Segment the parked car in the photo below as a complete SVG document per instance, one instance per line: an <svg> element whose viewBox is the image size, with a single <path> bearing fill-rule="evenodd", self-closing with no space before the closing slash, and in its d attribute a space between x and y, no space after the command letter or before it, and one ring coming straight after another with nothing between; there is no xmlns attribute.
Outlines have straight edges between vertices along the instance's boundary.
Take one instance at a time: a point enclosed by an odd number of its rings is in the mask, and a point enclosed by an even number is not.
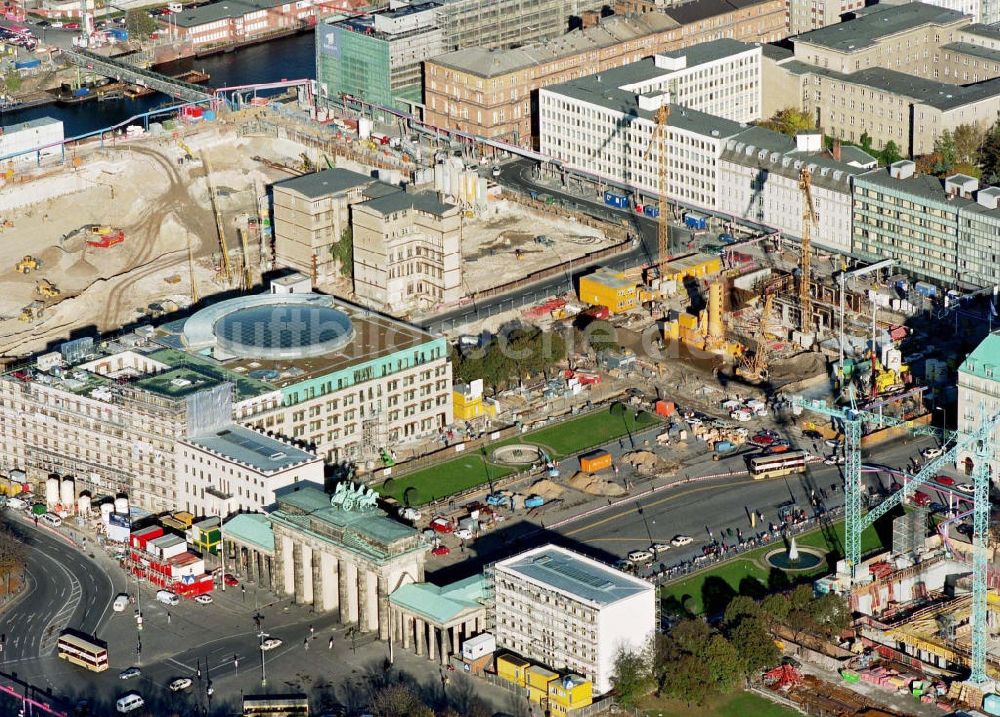
<svg viewBox="0 0 1000 717"><path fill-rule="evenodd" d="M442 517L437 517L429 523L431 529L438 533L445 534L451 533L453 529L449 521Z"/></svg>
<svg viewBox="0 0 1000 717"><path fill-rule="evenodd" d="M267 637L261 644L261 649L265 651L269 651L280 647L282 643L282 639L271 637Z"/></svg>
<svg viewBox="0 0 1000 717"><path fill-rule="evenodd" d="M124 612L129 603L129 597L125 594L118 594L112 604L112 609L116 612Z"/></svg>
<svg viewBox="0 0 1000 717"><path fill-rule="evenodd" d="M471 530L467 528L461 528L453 532L455 536L462 540L469 540L473 538L473 534Z"/></svg>
<svg viewBox="0 0 1000 717"><path fill-rule="evenodd" d="M446 556L450 553L450 549L446 546L440 545L432 549L431 553L436 556Z"/></svg>
<svg viewBox="0 0 1000 717"><path fill-rule="evenodd" d="M826 445L832 448L841 448L841 441L838 439L827 439L825 442Z"/></svg>
<svg viewBox="0 0 1000 717"><path fill-rule="evenodd" d="M931 497L927 494L921 491L916 491L912 497L912 501L915 505L920 506L929 506L931 503Z"/></svg>
<svg viewBox="0 0 1000 717"><path fill-rule="evenodd" d="M750 438L750 443L759 447L765 447L775 443L775 439L772 435L764 433L758 433Z"/></svg>
<svg viewBox="0 0 1000 717"><path fill-rule="evenodd" d="M669 542L675 547L681 547L689 545L694 541L691 537L684 535L677 535Z"/></svg>
<svg viewBox="0 0 1000 717"><path fill-rule="evenodd" d="M407 507L400 510L400 517L405 520L414 521L418 521L421 517L421 512L415 509Z"/></svg>
<svg viewBox="0 0 1000 717"><path fill-rule="evenodd" d="M200 604L211 604L215 601L212 596L207 594L202 594L195 597L195 601Z"/></svg>
<svg viewBox="0 0 1000 717"><path fill-rule="evenodd" d="M64 27L69 30L79 30L80 28L80 23L74 22L69 22L71 23L66 23Z"/></svg>
<svg viewBox="0 0 1000 717"><path fill-rule="evenodd" d="M974 484L958 484L954 486L956 490L970 495L974 493Z"/></svg>
<svg viewBox="0 0 1000 717"><path fill-rule="evenodd" d="M233 574L226 573L223 578L225 585L230 587L234 587L239 585L239 581Z"/></svg>
<svg viewBox="0 0 1000 717"><path fill-rule="evenodd" d="M939 447L930 447L921 451L921 455L926 459L936 458L940 456L944 453L944 449Z"/></svg>
<svg viewBox="0 0 1000 717"><path fill-rule="evenodd" d="M809 429L803 431L803 436L811 440L819 440L823 438L822 434L815 430Z"/></svg>
<svg viewBox="0 0 1000 717"><path fill-rule="evenodd" d="M187 677L183 677L172 680L167 687L173 692L179 692L191 687L193 683L192 679Z"/></svg>
<svg viewBox="0 0 1000 717"><path fill-rule="evenodd" d="M621 559L614 562L612 567L618 570L626 572L630 572L634 570L635 566L632 562L626 559Z"/></svg>
<svg viewBox="0 0 1000 717"><path fill-rule="evenodd" d="M628 553L627 558L634 563L646 563L652 561L655 555L649 550L635 550Z"/></svg>
<svg viewBox="0 0 1000 717"><path fill-rule="evenodd" d="M501 168L498 166L494 166L492 169L492 177L497 178L501 176Z"/></svg>
<svg viewBox="0 0 1000 717"><path fill-rule="evenodd" d="M659 554L665 552L669 550L671 546L665 543L654 543L650 546L650 550L655 554Z"/></svg>
<svg viewBox="0 0 1000 717"><path fill-rule="evenodd" d="M956 480L948 476L943 475L939 475L935 477L935 481L940 485L950 487L956 485Z"/></svg>
<svg viewBox="0 0 1000 717"><path fill-rule="evenodd" d="M56 20L51 22L51 27L56 29L64 27L64 23L60 21Z"/></svg>
<svg viewBox="0 0 1000 717"><path fill-rule="evenodd" d="M119 673L119 678L122 680L126 680L141 676L142 673L140 668L134 666L128 668L124 670Z"/></svg>
<svg viewBox="0 0 1000 717"><path fill-rule="evenodd" d="M973 526L967 523L961 523L956 526L957 532L971 539L973 535L974 530Z"/></svg>

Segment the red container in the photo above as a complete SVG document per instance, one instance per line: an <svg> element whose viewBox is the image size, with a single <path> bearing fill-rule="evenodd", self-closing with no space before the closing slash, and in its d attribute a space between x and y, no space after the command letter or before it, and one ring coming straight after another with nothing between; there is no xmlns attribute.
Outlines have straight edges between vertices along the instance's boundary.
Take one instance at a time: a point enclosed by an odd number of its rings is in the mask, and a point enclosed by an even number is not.
<svg viewBox="0 0 1000 717"><path fill-rule="evenodd" d="M659 400L655 404L655 411L657 415L664 417L672 416L676 409L673 401Z"/></svg>

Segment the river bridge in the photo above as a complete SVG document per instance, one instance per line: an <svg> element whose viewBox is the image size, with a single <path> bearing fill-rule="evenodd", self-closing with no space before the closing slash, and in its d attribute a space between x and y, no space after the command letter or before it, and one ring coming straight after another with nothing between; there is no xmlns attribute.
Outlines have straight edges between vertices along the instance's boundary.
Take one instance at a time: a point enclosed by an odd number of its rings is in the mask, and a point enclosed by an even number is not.
<svg viewBox="0 0 1000 717"><path fill-rule="evenodd" d="M62 55L69 63L120 81L148 87L183 101L197 103L212 101L216 98L213 93L200 86L180 80L146 69L136 67L114 58L105 57L83 49L62 50Z"/></svg>

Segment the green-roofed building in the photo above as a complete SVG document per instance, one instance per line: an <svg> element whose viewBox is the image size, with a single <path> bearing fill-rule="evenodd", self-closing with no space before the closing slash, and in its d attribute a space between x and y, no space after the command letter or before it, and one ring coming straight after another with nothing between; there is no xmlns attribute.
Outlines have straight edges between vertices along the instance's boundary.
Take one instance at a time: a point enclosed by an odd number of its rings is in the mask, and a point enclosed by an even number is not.
<svg viewBox="0 0 1000 717"><path fill-rule="evenodd" d="M380 639L388 639L390 631L389 595L406 584L423 581L425 557L430 547L417 530L391 518L374 504L374 494L368 488L340 485L332 496L314 485L301 484L288 488L278 496L276 509L266 515L273 534L275 588L279 593L293 597L297 603L313 605L317 611L337 611L342 623L357 625L362 632L377 631ZM267 541L253 535L259 532L255 524L244 529L243 543Z"/></svg>
<svg viewBox="0 0 1000 717"><path fill-rule="evenodd" d="M481 573L447 585L439 586L429 583L412 583L401 586L390 595L390 621L393 631L393 640L401 644L403 648L446 664L451 656L460 654L462 644L470 638L480 634L486 629L489 585L487 580Z"/></svg>
<svg viewBox="0 0 1000 717"><path fill-rule="evenodd" d="M958 388L957 427L959 433L970 434L980 427L984 415L988 418L1000 413L1000 330L987 335L959 366L957 384ZM962 450L957 457L957 467L972 476L977 458L970 450ZM995 482L1000 474L1000 462L993 453L990 462L990 478ZM1000 428L994 431L994 444L1000 443Z"/></svg>

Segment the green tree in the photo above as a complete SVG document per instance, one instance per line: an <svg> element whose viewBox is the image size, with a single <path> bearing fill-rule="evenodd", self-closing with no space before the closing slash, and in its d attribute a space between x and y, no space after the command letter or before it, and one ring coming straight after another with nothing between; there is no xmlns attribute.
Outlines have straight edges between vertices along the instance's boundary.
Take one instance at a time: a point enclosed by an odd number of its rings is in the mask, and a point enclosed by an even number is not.
<svg viewBox="0 0 1000 717"><path fill-rule="evenodd" d="M742 595L733 598L726 608L724 615L724 624L731 627L735 627L744 617L752 617L759 618L761 614L760 606L753 599Z"/></svg>
<svg viewBox="0 0 1000 717"><path fill-rule="evenodd" d="M691 618L679 622L671 631L670 636L681 651L698 654L712 634L711 628L701 618Z"/></svg>
<svg viewBox="0 0 1000 717"><path fill-rule="evenodd" d="M130 37L142 39L148 38L158 27L157 23L145 10L139 9L131 9L126 12L125 21L128 32Z"/></svg>
<svg viewBox="0 0 1000 717"><path fill-rule="evenodd" d="M807 610L811 604L814 598L814 593L811 586L802 584L796 587L790 595L789 600L792 609Z"/></svg>
<svg viewBox="0 0 1000 717"><path fill-rule="evenodd" d="M816 129L812 115L808 113L793 107L787 107L777 112L770 118L761 122L760 126L794 137L798 133Z"/></svg>
<svg viewBox="0 0 1000 717"><path fill-rule="evenodd" d="M761 602L761 616L765 622L770 625L777 624L784 624L789 612L791 606L787 598L783 594L777 593L768 596Z"/></svg>
<svg viewBox="0 0 1000 717"><path fill-rule="evenodd" d="M648 650L635 651L619 650L614 659L611 679L618 701L624 705L631 707L635 705L639 699L649 693L654 685Z"/></svg>
<svg viewBox="0 0 1000 717"><path fill-rule="evenodd" d="M859 139L859 143L862 149L869 154L873 153L872 146L873 148L872 139L869 134L865 130L862 134Z"/></svg>
<svg viewBox="0 0 1000 717"><path fill-rule="evenodd" d="M849 626L851 621L851 611L848 603L844 597L833 593L827 593L814 600L812 612L815 622L829 635L838 634Z"/></svg>
<svg viewBox="0 0 1000 717"><path fill-rule="evenodd" d="M700 705L713 687L711 671L705 661L694 655L686 654L681 657L665 671L665 680L662 691L664 695L683 701L689 707L693 704Z"/></svg>
<svg viewBox="0 0 1000 717"><path fill-rule="evenodd" d="M976 123L968 123L957 126L952 134L955 151L956 163L963 163L969 165L978 165L985 134L983 127Z"/></svg>
<svg viewBox="0 0 1000 717"><path fill-rule="evenodd" d="M982 169L982 175L986 182L993 183L1000 181L1000 120L986 131L981 147L979 158L979 163Z"/></svg>
<svg viewBox="0 0 1000 717"><path fill-rule="evenodd" d="M348 226L342 231L341 238L329 247L332 258L339 263L341 275L353 279L354 261L353 232L352 227Z"/></svg>
<svg viewBox="0 0 1000 717"><path fill-rule="evenodd" d="M22 78L16 69L11 69L3 76L3 84L7 93L16 93L22 88Z"/></svg>
<svg viewBox="0 0 1000 717"><path fill-rule="evenodd" d="M743 663L739 653L733 644L719 633L712 637L704 648L700 656L710 675L711 684L715 691L724 693L729 691L738 684L743 674Z"/></svg>
<svg viewBox="0 0 1000 717"><path fill-rule="evenodd" d="M743 676L751 677L763 669L774 665L778 660L780 656L774 641L761 620L754 618L745 618L732 630L729 636L730 640L743 660Z"/></svg>
<svg viewBox="0 0 1000 717"><path fill-rule="evenodd" d="M934 173L940 175L949 173L953 168L957 160L957 153L954 138L950 130L946 130L935 140L933 153L938 155L938 160L933 169Z"/></svg>
<svg viewBox="0 0 1000 717"><path fill-rule="evenodd" d="M898 146L894 141L890 140L883 148L879 154L878 158L882 164L888 166L898 161L903 157Z"/></svg>

